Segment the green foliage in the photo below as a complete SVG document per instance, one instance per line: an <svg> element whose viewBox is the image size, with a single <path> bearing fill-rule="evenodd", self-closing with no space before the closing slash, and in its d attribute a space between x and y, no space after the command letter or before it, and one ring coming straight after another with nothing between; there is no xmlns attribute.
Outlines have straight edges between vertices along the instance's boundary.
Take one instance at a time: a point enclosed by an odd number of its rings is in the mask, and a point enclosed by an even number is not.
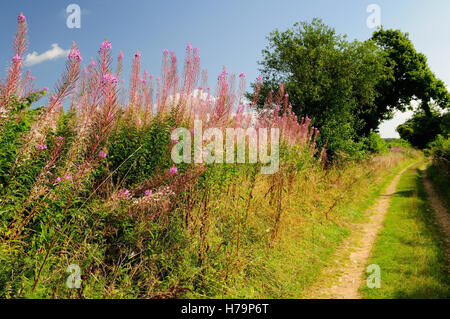
<svg viewBox="0 0 450 319"><path fill-rule="evenodd" d="M445 109L450 107L450 95L443 81L436 78L435 74L429 69L425 55L416 51L407 33L403 33L399 30L387 30L381 29L373 33L372 39L385 53L387 57L386 62L386 66L393 67L393 78L384 81L380 81L377 89L379 93L376 103L379 114L389 118L392 114L393 110L397 109L403 111L409 108L412 100L420 101L422 110L430 117L432 112L430 104L432 99L440 108Z"/></svg>
<svg viewBox="0 0 450 319"><path fill-rule="evenodd" d="M450 178L450 136L445 137L439 134L436 139L432 142L429 145L433 158L433 162L435 167L440 170L442 174L448 178Z"/></svg>
<svg viewBox="0 0 450 319"><path fill-rule="evenodd" d="M388 145L386 141L380 137L380 135L374 132L371 132L364 142L364 146L367 152L374 153L385 154L388 150Z"/></svg>
<svg viewBox="0 0 450 319"><path fill-rule="evenodd" d="M448 116L445 117L439 114L436 110L432 110L428 116L425 111L419 111L414 114L414 116L403 124L399 125L396 129L402 139L406 140L411 143L411 145L419 148L424 149L429 143L435 139L437 135L443 133L442 128L443 123L445 118L448 118Z"/></svg>
<svg viewBox="0 0 450 319"><path fill-rule="evenodd" d="M403 148L408 149L412 147L410 143L407 141L403 139L393 139L386 142L388 143L388 147L391 148L395 147L399 147Z"/></svg>
<svg viewBox="0 0 450 319"><path fill-rule="evenodd" d="M430 116L432 99L442 110L450 106L450 96L443 82L435 77L428 67L425 56L417 52L407 35L399 31L381 29L375 32L370 40L349 42L346 37L336 34L335 30L327 26L320 19L314 19L311 23L301 22L283 32L275 30L268 37L269 45L262 51L263 59L259 62L264 80L258 104L262 108L270 90L276 91L279 83L284 83L295 113L300 117L306 115L312 118L312 124L320 129L318 144L322 145L328 140L327 149L331 156L344 153L349 158L360 158L367 149L366 141L372 139L371 132L376 131L381 121L392 118L394 110L404 111L409 108L411 100L418 100L426 115Z"/></svg>
<svg viewBox="0 0 450 319"><path fill-rule="evenodd" d="M307 115L312 118L313 125L320 128L319 145L323 145L328 139L328 151L332 154L343 152L352 157L359 157L362 145L359 141L360 136L368 136L370 130L377 127L370 125L366 119L373 108L376 95L375 87L379 81L390 76L390 69L385 67L384 56L373 42L348 42L344 36L337 35L333 29L323 24L321 20L315 19L310 23L296 23L293 28L282 32L276 30L268 36L269 44L263 52L263 59L260 63L264 81L261 91L259 106L263 105L269 91L275 89L280 82L285 84L294 112L300 116Z"/></svg>
<svg viewBox="0 0 450 319"><path fill-rule="evenodd" d="M169 144L170 144L170 136L171 118L162 121L154 120L148 127L139 128L135 125L121 121L116 131L111 137L108 149L107 164L110 172L115 172L113 178L114 182L123 182L123 186L129 186L137 184L159 172L170 167L171 163Z"/></svg>

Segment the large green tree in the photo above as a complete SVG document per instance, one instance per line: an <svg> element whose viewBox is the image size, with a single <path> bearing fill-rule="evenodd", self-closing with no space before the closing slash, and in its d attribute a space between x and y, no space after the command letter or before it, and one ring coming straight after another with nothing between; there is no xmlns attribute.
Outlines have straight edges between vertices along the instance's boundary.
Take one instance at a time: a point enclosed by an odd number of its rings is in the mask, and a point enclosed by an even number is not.
<svg viewBox="0 0 450 319"><path fill-rule="evenodd" d="M345 36L336 34L335 30L327 26L319 19L314 19L311 23L301 22L282 32L275 30L268 37L268 45L262 52L262 59L259 63L264 80L258 104L261 108L269 92L277 89L279 83L284 83L295 113L300 116L307 115L311 117L315 126L321 130L319 144L329 140L328 149L331 154L342 152L352 155L358 155L371 132L376 131L381 121L392 118L394 110L407 110L412 100L418 100L426 114L430 114L429 104L433 101L442 108L447 108L450 100L449 95L443 82L437 79L428 67L424 55L416 52L407 34L397 31L381 29L375 32L372 38L363 42L357 41L349 42Z"/></svg>
<svg viewBox="0 0 450 319"><path fill-rule="evenodd" d="M300 116L307 115L312 118L313 125L319 128L321 133L319 143L323 143L328 139L328 149L332 154L339 151L352 155L358 152L361 147L358 143L360 134L365 130L366 123L361 120L364 114L373 112L374 103L377 93L375 89L379 79L390 78L392 72L390 68L386 66L383 53L372 41L360 42L348 42L344 36L336 34L335 30L323 24L321 20L315 19L310 23L296 23L293 28L282 32L275 30L268 36L269 44L263 51L263 59L259 62L261 66L260 70L264 79L258 104L262 106L270 90L276 90L280 82L284 83L295 113Z"/></svg>
<svg viewBox="0 0 450 319"><path fill-rule="evenodd" d="M426 56L416 51L413 44L409 38L408 33L403 33L399 30L387 30L381 29L373 33L372 40L386 53L386 66L392 67L393 71L393 78L383 81L379 81L377 88L379 93L376 102L378 112L382 119L390 118L394 110L404 111L412 108L410 103L414 100L420 103L420 108L424 111L427 116L432 116L430 105L433 103L442 109L446 109L450 107L450 95L446 88L444 82L436 78L435 74L429 69Z"/></svg>

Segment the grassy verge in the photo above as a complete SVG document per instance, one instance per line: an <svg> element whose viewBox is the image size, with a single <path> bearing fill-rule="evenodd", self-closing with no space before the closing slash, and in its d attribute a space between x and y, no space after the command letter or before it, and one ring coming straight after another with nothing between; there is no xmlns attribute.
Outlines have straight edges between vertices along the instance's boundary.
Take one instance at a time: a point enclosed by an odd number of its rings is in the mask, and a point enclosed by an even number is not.
<svg viewBox="0 0 450 319"><path fill-rule="evenodd" d="M432 165L427 168L427 175L432 182L434 186L434 188L438 194L441 200L443 201L447 208L447 210L450 210L450 180L435 167L435 166Z"/></svg>
<svg viewBox="0 0 450 319"><path fill-rule="evenodd" d="M450 298L450 282L446 272L445 258L439 243L439 233L434 223L431 208L426 198L426 194L417 168L413 167L407 170L402 176L398 185L397 192L393 195L391 204L385 220L385 227L379 234L368 264L378 264L381 270L381 287L369 289L364 281L361 291L363 297L376 299L381 298Z"/></svg>
<svg viewBox="0 0 450 319"><path fill-rule="evenodd" d="M236 298L307 298L309 287L320 278L322 269L333 263L333 257L336 250L345 238L350 234L352 226L356 223L365 222L364 213L374 202L381 192L397 173L418 159L409 157L388 170L378 171L376 175L368 177L360 187L356 187L344 205L340 206L328 219L319 222L314 216L302 215L302 220L295 220L295 213L288 214L292 217L287 222L285 234L274 248L263 247L254 253L251 270L244 273L245 279L228 291L227 295L219 297ZM345 172L346 176L351 172Z"/></svg>

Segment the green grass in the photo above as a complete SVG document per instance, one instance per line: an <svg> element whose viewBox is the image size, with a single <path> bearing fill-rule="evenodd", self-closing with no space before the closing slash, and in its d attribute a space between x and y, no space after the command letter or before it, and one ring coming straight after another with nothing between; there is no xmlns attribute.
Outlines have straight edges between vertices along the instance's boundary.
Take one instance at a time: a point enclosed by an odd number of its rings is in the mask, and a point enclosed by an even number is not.
<svg viewBox="0 0 450 319"><path fill-rule="evenodd" d="M345 238L349 236L355 223L361 223L366 221L364 213L375 201L396 175L403 169L418 159L416 158L409 158L393 168L389 173L376 183L368 183L364 196L359 196L357 201L353 200L343 207L337 214L345 218L345 222L315 223L309 221L304 223L302 232L297 240L286 242L268 253L264 251L255 259L264 259L264 267L258 266L252 268L252 272L245 274L243 282L226 295L219 297L233 298L307 298L306 291L313 283L320 279L322 269L331 265L336 251Z"/></svg>
<svg viewBox="0 0 450 319"><path fill-rule="evenodd" d="M425 191L417 168L410 168L402 175L396 192L393 196L384 224L385 228L379 233L369 263L379 265L381 270L381 287L369 289L365 281L360 290L364 298L384 299L401 298L450 298L450 282L446 268L445 256L440 246L440 234L434 222L431 208L427 200Z"/></svg>
<svg viewBox="0 0 450 319"><path fill-rule="evenodd" d="M447 210L450 210L450 179L440 172L437 168L432 165L427 168L427 175L432 182L436 191L438 194L441 200L443 201L447 208Z"/></svg>

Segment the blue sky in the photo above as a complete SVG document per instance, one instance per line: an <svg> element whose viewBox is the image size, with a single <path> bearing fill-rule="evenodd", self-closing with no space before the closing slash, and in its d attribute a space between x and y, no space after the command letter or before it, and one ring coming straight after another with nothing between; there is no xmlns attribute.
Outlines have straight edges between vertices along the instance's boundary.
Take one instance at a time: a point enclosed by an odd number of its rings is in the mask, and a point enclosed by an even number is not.
<svg viewBox="0 0 450 319"><path fill-rule="evenodd" d="M73 40L77 43L86 63L94 56L105 37L112 42L114 53L124 52L124 71L128 76L133 52L141 50L143 67L153 74L159 74L162 52L165 48L174 52L182 59L187 42L199 48L202 68L207 68L210 79L214 79L225 65L231 73L245 72L249 82L258 76L258 61L261 57L261 51L267 43L266 36L274 29L284 30L298 21L309 21L316 16L323 19L325 23L335 28L338 33L347 34L350 39L364 40L370 37L373 30L367 27L366 20L369 14L365 11L369 4L378 4L381 9L381 23L387 28L398 28L409 34L418 51L423 52L427 57L431 68L446 84L450 85L450 18L450 0L431 0L427 1L409 0L382 1L347 0L343 1L323 0L308 1L298 0L233 0L221 1L211 0L173 1L131 0L125 1L103 0L39 1L0 1L0 60L4 66L0 71L0 77L4 78L4 71L12 56L11 44L16 28L16 18L19 12L23 12L29 24L29 53L35 51L39 54L51 49L51 45L55 43L64 50L69 49ZM29 67L36 80L36 87L52 87L64 68L64 57L43 62ZM71 29L66 26L66 7L73 2L82 8L81 29ZM383 124L380 130L383 137L395 137L394 127L409 117L410 113L397 115L395 119Z"/></svg>

